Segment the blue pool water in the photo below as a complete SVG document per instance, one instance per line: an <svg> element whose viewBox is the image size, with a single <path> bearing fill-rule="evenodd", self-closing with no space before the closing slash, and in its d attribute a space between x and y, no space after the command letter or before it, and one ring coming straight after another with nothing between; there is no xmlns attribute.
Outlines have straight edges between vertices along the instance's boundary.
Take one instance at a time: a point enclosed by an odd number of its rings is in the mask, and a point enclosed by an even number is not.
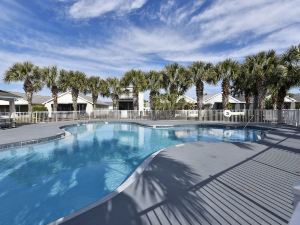
<svg viewBox="0 0 300 225"><path fill-rule="evenodd" d="M207 127L185 126L169 128L149 128L133 124L121 123L103 124L102 122L65 128L72 134L63 139L0 152L0 225L43 225L61 217L68 215L100 199L117 188L135 169L144 159L154 152L165 147L186 142L203 141L256 141L259 131L248 129L226 129Z"/></svg>

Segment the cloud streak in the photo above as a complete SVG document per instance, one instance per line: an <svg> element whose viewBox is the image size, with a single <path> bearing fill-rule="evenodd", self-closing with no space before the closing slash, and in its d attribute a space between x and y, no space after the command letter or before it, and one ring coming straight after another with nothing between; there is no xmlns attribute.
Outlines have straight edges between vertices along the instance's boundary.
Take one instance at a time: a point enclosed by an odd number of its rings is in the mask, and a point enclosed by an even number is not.
<svg viewBox="0 0 300 225"><path fill-rule="evenodd" d="M114 12L118 14L123 14L131 12L133 10L140 8L145 4L147 0L126 0L128 1L120 0L78 0L72 5L68 11L71 17L75 18L76 19L82 19L93 18L98 17L110 12Z"/></svg>

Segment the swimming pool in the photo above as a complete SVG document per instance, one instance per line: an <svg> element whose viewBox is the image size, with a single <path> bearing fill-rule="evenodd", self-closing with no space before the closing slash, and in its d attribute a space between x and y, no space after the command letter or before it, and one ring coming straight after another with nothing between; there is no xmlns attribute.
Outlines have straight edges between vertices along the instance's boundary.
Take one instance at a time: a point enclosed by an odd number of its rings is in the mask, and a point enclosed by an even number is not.
<svg viewBox="0 0 300 225"><path fill-rule="evenodd" d="M84 125L72 126L65 129L72 134L63 139L0 152L0 225L41 225L70 214L102 198L120 186L143 160L153 153L163 148L181 143L199 141L225 141L234 142L257 141L260 131L251 129L229 129L218 127L196 126L183 126L164 128L152 128L130 123L93 123Z"/></svg>

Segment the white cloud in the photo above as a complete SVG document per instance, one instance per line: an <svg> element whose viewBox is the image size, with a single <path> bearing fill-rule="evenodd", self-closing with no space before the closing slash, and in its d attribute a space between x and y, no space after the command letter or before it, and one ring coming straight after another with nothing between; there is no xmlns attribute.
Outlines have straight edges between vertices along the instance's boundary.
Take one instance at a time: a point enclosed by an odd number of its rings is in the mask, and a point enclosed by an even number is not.
<svg viewBox="0 0 300 225"><path fill-rule="evenodd" d="M237 0L221 1L219 0L208 9L191 18L191 25L198 26L201 34L201 38L209 43L214 43L224 41L231 41L237 38L245 38L245 34L251 38L255 38L261 35L268 35L268 34L296 23L300 23L300 16L299 18L300 7L299 0L276 0L278 1L264 0L242 1Z"/></svg>
<svg viewBox="0 0 300 225"><path fill-rule="evenodd" d="M183 22L186 20L191 19L189 18L204 2L204 0L198 0L186 2L182 5L178 5L176 1L174 0L168 0L163 4L161 5L159 10L157 13L159 19L163 22L169 25L177 25Z"/></svg>
<svg viewBox="0 0 300 225"><path fill-rule="evenodd" d="M141 8L147 1L148 0L78 0L69 8L69 13L73 18L78 19L84 19L98 17L107 13L111 12L115 12L119 14L127 13L135 9Z"/></svg>

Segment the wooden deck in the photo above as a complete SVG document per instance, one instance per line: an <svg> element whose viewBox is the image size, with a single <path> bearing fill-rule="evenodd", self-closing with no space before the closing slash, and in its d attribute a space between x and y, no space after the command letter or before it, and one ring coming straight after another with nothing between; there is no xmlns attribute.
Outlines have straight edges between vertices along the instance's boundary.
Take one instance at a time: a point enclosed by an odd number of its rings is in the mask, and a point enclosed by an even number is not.
<svg viewBox="0 0 300 225"><path fill-rule="evenodd" d="M229 224L247 224L251 225L256 224L288 224L293 211L293 198L292 187L295 182L300 179L300 154L293 151L276 148L272 148L223 173L211 178L203 184L197 185L190 190L174 199L174 197L163 202L140 213L144 224L154 225L158 224L163 225L169 224L173 225L200 224L218 224L222 225ZM286 140L280 144L284 146ZM174 201L177 206L173 206Z"/></svg>

